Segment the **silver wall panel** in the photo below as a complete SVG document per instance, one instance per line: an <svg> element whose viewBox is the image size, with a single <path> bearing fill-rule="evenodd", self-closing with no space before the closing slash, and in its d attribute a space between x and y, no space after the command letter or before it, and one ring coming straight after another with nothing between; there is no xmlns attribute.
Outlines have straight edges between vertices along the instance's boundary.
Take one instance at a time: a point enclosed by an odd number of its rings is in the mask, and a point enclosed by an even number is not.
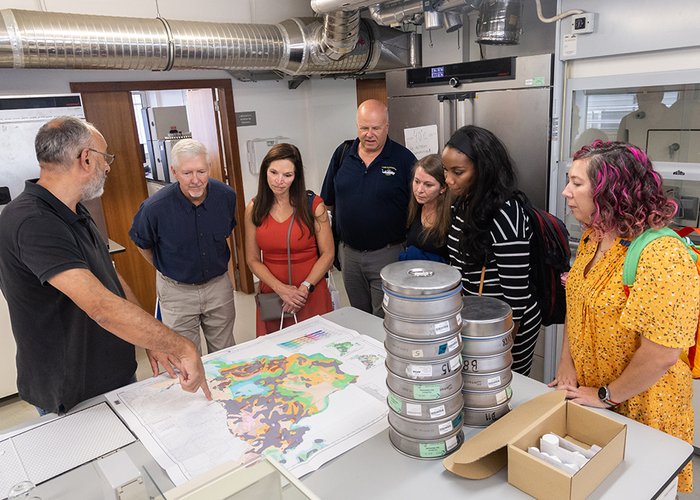
<svg viewBox="0 0 700 500"><path fill-rule="evenodd" d="M506 146L516 166L519 186L536 206L546 209L548 192L549 138L550 92L548 88L492 92L481 92L476 95L474 109L474 125L488 129L500 138Z"/></svg>

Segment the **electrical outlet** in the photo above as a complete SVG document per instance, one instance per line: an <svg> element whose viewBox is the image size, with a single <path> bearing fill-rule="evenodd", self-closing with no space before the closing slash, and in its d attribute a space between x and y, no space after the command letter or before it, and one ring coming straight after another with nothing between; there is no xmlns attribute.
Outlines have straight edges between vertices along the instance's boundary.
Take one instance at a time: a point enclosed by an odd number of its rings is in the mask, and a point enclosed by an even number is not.
<svg viewBox="0 0 700 500"><path fill-rule="evenodd" d="M595 29L595 13L585 13L572 16L571 29L571 34L582 34L593 33Z"/></svg>

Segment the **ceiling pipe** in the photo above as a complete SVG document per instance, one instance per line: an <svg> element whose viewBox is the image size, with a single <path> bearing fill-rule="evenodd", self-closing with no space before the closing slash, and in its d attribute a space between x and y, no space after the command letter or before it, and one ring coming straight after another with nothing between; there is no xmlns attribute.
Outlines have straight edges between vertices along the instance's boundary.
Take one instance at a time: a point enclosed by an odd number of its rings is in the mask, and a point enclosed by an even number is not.
<svg viewBox="0 0 700 500"><path fill-rule="evenodd" d="M445 18L444 13L434 11L430 10L424 11L424 26L426 30L431 30L445 27L444 26L444 22Z"/></svg>
<svg viewBox="0 0 700 500"><path fill-rule="evenodd" d="M213 69L263 71L277 71L286 75L341 74L350 75L408 67L420 63L419 39L413 34L387 28L368 20L359 22L358 40L353 49L337 61L329 58L322 50L321 41L322 24L314 19L289 19L278 24L251 24L217 23L88 15L4 9L0 11L0 68L113 69L152 70L165 71L175 69Z"/></svg>
<svg viewBox="0 0 700 500"><path fill-rule="evenodd" d="M442 12L450 10L459 9L466 9L467 11L476 10L481 6L482 0L439 0L434 3L434 10L438 12Z"/></svg>
<svg viewBox="0 0 700 500"><path fill-rule="evenodd" d="M311 0L310 5L313 11L319 14L327 14L338 11L352 11L367 7L374 5L385 3L390 0Z"/></svg>
<svg viewBox="0 0 700 500"><path fill-rule="evenodd" d="M333 60L337 60L350 53L354 49L358 39L359 31L359 21L360 19L359 10L353 11L338 11L325 15L323 21L323 29L320 42L321 52Z"/></svg>
<svg viewBox="0 0 700 500"><path fill-rule="evenodd" d="M400 24L405 21L411 20L414 16L423 12L423 0L414 0L412 1L404 2L394 5L382 4L384 5L374 5L369 7L369 11L373 20L375 20L378 24L386 26L392 26Z"/></svg>
<svg viewBox="0 0 700 500"><path fill-rule="evenodd" d="M459 29L463 26L462 16L459 12L451 11L447 11L443 13L444 15L444 20L445 28L447 33L451 33Z"/></svg>
<svg viewBox="0 0 700 500"><path fill-rule="evenodd" d="M476 23L476 40L478 44L493 45L513 45L518 44L521 31L522 5L521 0L486 0L481 3L479 12L479 16Z"/></svg>

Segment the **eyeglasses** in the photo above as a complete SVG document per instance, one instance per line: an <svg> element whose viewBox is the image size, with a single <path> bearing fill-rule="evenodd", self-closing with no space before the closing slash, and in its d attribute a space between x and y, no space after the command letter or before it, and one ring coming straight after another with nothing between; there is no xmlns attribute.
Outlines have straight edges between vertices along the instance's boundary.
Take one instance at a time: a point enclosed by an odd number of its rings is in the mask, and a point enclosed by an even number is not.
<svg viewBox="0 0 700 500"><path fill-rule="evenodd" d="M103 156L108 166L112 166L111 165L114 161L116 157L114 154L113 154L102 152L92 148L85 148L89 151L91 151L99 154ZM79 153L78 158L80 158L80 154Z"/></svg>

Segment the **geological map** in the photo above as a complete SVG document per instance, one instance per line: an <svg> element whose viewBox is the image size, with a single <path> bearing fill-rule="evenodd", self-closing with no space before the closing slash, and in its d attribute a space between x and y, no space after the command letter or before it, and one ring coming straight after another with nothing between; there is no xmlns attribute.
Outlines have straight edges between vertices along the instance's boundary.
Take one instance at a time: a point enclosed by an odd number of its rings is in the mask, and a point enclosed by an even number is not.
<svg viewBox="0 0 700 500"><path fill-rule="evenodd" d="M108 400L177 485L224 462L247 464L263 455L273 457L298 477L316 469L322 464L386 428L385 353L380 342L317 317L276 333L204 357L203 362L214 401L206 401L201 392L191 395L181 390L177 382L163 375L122 388L107 395Z"/></svg>

